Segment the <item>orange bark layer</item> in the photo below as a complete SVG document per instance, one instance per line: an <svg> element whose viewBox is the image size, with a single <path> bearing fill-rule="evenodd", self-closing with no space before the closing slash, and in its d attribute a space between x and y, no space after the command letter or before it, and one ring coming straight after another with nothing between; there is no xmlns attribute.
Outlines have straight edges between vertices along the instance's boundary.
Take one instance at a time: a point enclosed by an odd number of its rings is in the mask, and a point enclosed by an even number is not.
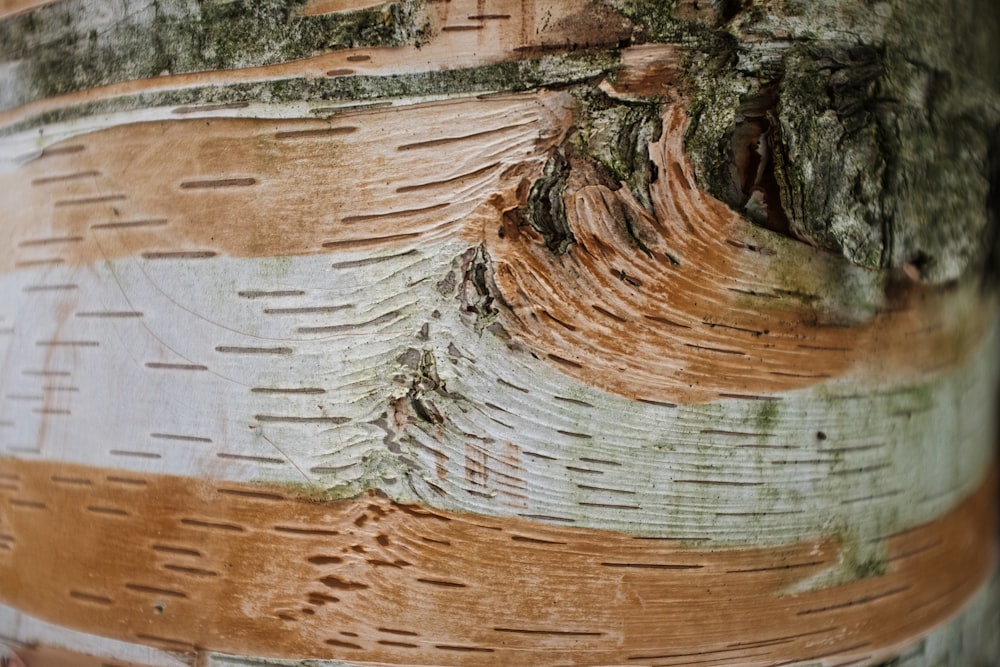
<svg viewBox="0 0 1000 667"><path fill-rule="evenodd" d="M644 400L691 403L738 396L756 397L813 385L848 373L881 384L919 381L955 367L978 345L993 310L948 288L901 287L877 315L836 294L850 280L868 280L864 271L839 258L752 225L698 188L682 147L687 118L681 101L666 105L663 138L649 149L659 176L652 186L653 211L644 211L626 187L617 187L578 157L564 197L569 225L576 240L566 255L554 256L520 213L546 156L562 139L573 121L567 95L543 93L456 101L345 115L330 121L182 120L130 125L93 133L50 148L23 168L0 179L0 200L13 250L0 258L0 270L41 269L128 257L208 261L217 256L266 257L340 252L344 250L403 251L452 237L485 245L494 264L501 323L515 338L568 375L605 390ZM639 49L614 93L642 90L669 70L672 52Z"/></svg>
<svg viewBox="0 0 1000 667"><path fill-rule="evenodd" d="M6 212L2 227L11 244L0 257L0 272L36 267L83 264L129 256L209 258L214 256L269 257L316 254L343 249L410 247L422 241L475 233L477 217L473 215L495 192L515 189L522 171L541 160L571 120L565 95L546 94L434 103L374 113L346 113L329 121L297 120L183 119L126 125L88 134L49 148L22 168L0 177L0 203Z"/></svg>
<svg viewBox="0 0 1000 667"><path fill-rule="evenodd" d="M52 462L0 461L0 598L31 615L87 632L184 652L204 650L300 658L319 657L406 664L469 665L688 665L776 665L828 656L875 657L925 632L952 614L985 580L994 563L994 478L949 515L885 540L885 573L865 579L808 592L789 592L848 556L832 539L774 548L708 550L607 532L547 526L528 521L446 513L393 503L376 495L340 502L315 502L280 488L158 475L142 475Z"/></svg>

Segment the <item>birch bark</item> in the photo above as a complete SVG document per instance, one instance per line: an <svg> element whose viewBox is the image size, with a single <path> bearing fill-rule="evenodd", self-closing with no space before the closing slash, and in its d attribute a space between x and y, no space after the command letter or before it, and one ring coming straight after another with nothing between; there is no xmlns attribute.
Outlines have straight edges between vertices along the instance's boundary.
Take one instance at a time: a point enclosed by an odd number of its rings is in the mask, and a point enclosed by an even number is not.
<svg viewBox="0 0 1000 667"><path fill-rule="evenodd" d="M993 665L1000 659L996 565L997 239L1000 182L999 13L992 2L729 0L314 0L294 2L0 2L0 558L0 641L10 664L39 665L907 665Z"/></svg>

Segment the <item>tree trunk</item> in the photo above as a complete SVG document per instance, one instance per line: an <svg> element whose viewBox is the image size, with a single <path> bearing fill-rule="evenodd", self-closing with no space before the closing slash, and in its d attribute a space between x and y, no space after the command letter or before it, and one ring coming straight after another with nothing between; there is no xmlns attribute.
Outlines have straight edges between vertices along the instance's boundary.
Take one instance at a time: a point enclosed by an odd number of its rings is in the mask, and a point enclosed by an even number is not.
<svg viewBox="0 0 1000 667"><path fill-rule="evenodd" d="M0 3L0 631L8 665L327 665L997 665L1000 580L996 575L997 240L1000 182L1000 13L989 0L757 0L314 0L295 2L12 0Z"/></svg>

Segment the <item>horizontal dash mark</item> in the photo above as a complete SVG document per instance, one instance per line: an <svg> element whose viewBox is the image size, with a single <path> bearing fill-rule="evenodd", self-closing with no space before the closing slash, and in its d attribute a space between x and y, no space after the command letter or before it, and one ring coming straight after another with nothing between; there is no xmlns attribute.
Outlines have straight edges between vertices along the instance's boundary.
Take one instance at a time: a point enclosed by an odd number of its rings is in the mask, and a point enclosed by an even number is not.
<svg viewBox="0 0 1000 667"><path fill-rule="evenodd" d="M217 492L221 494L260 500L275 501L283 501L288 499L284 496L279 494L239 489L223 488L218 488Z"/></svg>
<svg viewBox="0 0 1000 667"><path fill-rule="evenodd" d="M249 106L249 102L235 102L233 103L227 103L211 104L183 106L174 108L171 113L180 115L205 112L243 109Z"/></svg>
<svg viewBox="0 0 1000 667"><path fill-rule="evenodd" d="M679 570L698 569L702 569L704 565L676 564L646 563L630 563L608 562L601 562L600 565L608 567L625 568L648 569Z"/></svg>
<svg viewBox="0 0 1000 667"><path fill-rule="evenodd" d="M463 583L444 580L440 580L425 578L417 578L416 581L427 584L441 587L454 588L465 588L468 586Z"/></svg>
<svg viewBox="0 0 1000 667"><path fill-rule="evenodd" d="M774 402L783 400L781 397L777 396L753 395L749 394L725 393L720 393L717 395L721 398L744 400L763 401L772 401Z"/></svg>
<svg viewBox="0 0 1000 667"><path fill-rule="evenodd" d="M44 502L12 498L8 499L9 505L31 509L46 510L47 506L43 503Z"/></svg>
<svg viewBox="0 0 1000 667"><path fill-rule="evenodd" d="M908 585L895 588L878 594L868 595L842 603L819 608L808 609L797 612L799 616L832 611L858 605L865 604L886 598L909 590L912 587Z"/></svg>
<svg viewBox="0 0 1000 667"><path fill-rule="evenodd" d="M293 353L292 349L287 347L252 347L230 346L217 346L214 350L221 353L234 354L275 355L288 355Z"/></svg>
<svg viewBox="0 0 1000 667"><path fill-rule="evenodd" d="M123 229L138 228L162 226L168 224L168 220L164 219L144 219L138 220L114 222L94 224L90 227L92 230L113 229Z"/></svg>
<svg viewBox="0 0 1000 667"><path fill-rule="evenodd" d="M527 629L496 627L492 629L496 632L535 635L577 636L580 637L597 637L604 636L604 632L576 631L554 630Z"/></svg>
<svg viewBox="0 0 1000 667"><path fill-rule="evenodd" d="M205 180L185 181L180 184L180 189L204 189L234 187L245 187L255 185L257 182L256 178L249 177L245 178L211 179Z"/></svg>
<svg viewBox="0 0 1000 667"><path fill-rule="evenodd" d="M744 352L737 350L733 350L689 343L685 343L685 346L694 349L724 354L743 356L746 356Z"/></svg>
<svg viewBox="0 0 1000 667"><path fill-rule="evenodd" d="M762 486L764 482L731 481L729 480L714 480L682 479L676 479L672 481L677 484L689 484L715 486Z"/></svg>
<svg viewBox="0 0 1000 667"><path fill-rule="evenodd" d="M326 138L332 136L339 136L349 134L356 132L358 128L354 126L341 126L328 128L292 131L284 131L275 133L275 139L283 140L288 139Z"/></svg>
<svg viewBox="0 0 1000 667"><path fill-rule="evenodd" d="M88 486L92 485L92 480L85 478L71 477L54 475L49 478L50 480L56 483L83 486Z"/></svg>
<svg viewBox="0 0 1000 667"><path fill-rule="evenodd" d="M259 463L276 464L284 464L287 462L283 459L269 457L218 452L215 457L226 460L234 460Z"/></svg>
<svg viewBox="0 0 1000 667"><path fill-rule="evenodd" d="M308 417L294 416L272 415L255 415L256 420L263 423L319 423L342 424L350 422L350 418L344 417Z"/></svg>
<svg viewBox="0 0 1000 667"><path fill-rule="evenodd" d="M43 340L41 341L36 341L36 346L43 347L95 347L99 346L99 341L73 340L60 341L58 340Z"/></svg>
<svg viewBox="0 0 1000 667"><path fill-rule="evenodd" d="M549 515L535 514L519 513L518 516L525 518L546 521L565 523L574 523L577 521L571 518L559 517Z"/></svg>
<svg viewBox="0 0 1000 667"><path fill-rule="evenodd" d="M184 555L197 557L201 557L202 553L194 549L170 545L158 544L154 544L151 548L155 551L180 555Z"/></svg>
<svg viewBox="0 0 1000 667"><path fill-rule="evenodd" d="M161 252L144 252L140 255L145 259L155 260L158 259L195 259L212 258L218 255L213 251L163 251Z"/></svg>
<svg viewBox="0 0 1000 667"><path fill-rule="evenodd" d="M125 194L108 195L92 197L58 200L54 204L55 207L65 207L103 203L115 201L120 201L126 199Z"/></svg>
<svg viewBox="0 0 1000 667"><path fill-rule="evenodd" d="M417 254L417 249L410 249L399 253L391 255L376 257L370 257L362 259L338 262L332 264L330 268L341 269L359 268L403 257L411 256Z"/></svg>
<svg viewBox="0 0 1000 667"><path fill-rule="evenodd" d="M160 588L156 586L147 586L146 584L126 583L125 588L138 593L148 593L152 595L165 595L169 597L180 598L186 598L188 593L172 590L168 588Z"/></svg>
<svg viewBox="0 0 1000 667"><path fill-rule="evenodd" d="M546 355L548 358L558 363L568 366L576 368L583 368L584 366L579 363L551 353Z"/></svg>
<svg viewBox="0 0 1000 667"><path fill-rule="evenodd" d="M85 311L83 312L77 312L74 316L81 318L110 318L114 319L121 318L142 318L144 313L136 311Z"/></svg>
<svg viewBox="0 0 1000 667"><path fill-rule="evenodd" d="M416 238L420 236L419 232L406 233L376 237L324 242L322 248L357 247L362 247L374 245L380 245L389 242Z"/></svg>
<svg viewBox="0 0 1000 667"><path fill-rule="evenodd" d="M214 577L219 576L217 572L209 570L172 564L164 564L164 569L184 574L188 574L196 576Z"/></svg>
<svg viewBox="0 0 1000 667"><path fill-rule="evenodd" d="M86 510L93 513L117 516L127 516L130 514L125 510L118 508L95 506L87 506Z"/></svg>
<svg viewBox="0 0 1000 667"><path fill-rule="evenodd" d="M340 535L340 532L335 530L314 528L282 525L275 525L272 529L276 532L297 535L322 536L335 536Z"/></svg>
<svg viewBox="0 0 1000 667"><path fill-rule="evenodd" d="M395 321L399 315L398 311L392 311L368 321L356 324L345 324L325 326L305 327L299 327L297 331L304 334L313 333L337 333L355 330L364 327L371 327Z"/></svg>
<svg viewBox="0 0 1000 667"><path fill-rule="evenodd" d="M255 387L251 389L251 393L274 394L308 394L312 395L319 394L326 394L326 389L311 387L291 388L269 387Z"/></svg>
<svg viewBox="0 0 1000 667"><path fill-rule="evenodd" d="M642 509L641 506L633 505L627 505L606 503L588 502L579 502L579 506L599 508L625 510L638 510Z"/></svg>
<svg viewBox="0 0 1000 667"><path fill-rule="evenodd" d="M152 459L158 459L162 458L160 454L151 452L147 452L127 450L116 450L109 450L110 455Z"/></svg>
<svg viewBox="0 0 1000 667"><path fill-rule="evenodd" d="M477 652L490 653L494 652L494 648L464 646L458 645L436 644L434 647L440 650L444 650L460 652Z"/></svg>
<svg viewBox="0 0 1000 667"><path fill-rule="evenodd" d="M208 521L190 518L182 518L180 521L181 524L194 527L215 530L220 530L230 532L244 532L243 526L232 524Z"/></svg>
<svg viewBox="0 0 1000 667"><path fill-rule="evenodd" d="M901 494L903 490L892 490L878 494L874 494L866 496L853 498L842 500L840 504L844 505L875 500L879 500Z"/></svg>
<svg viewBox="0 0 1000 667"><path fill-rule="evenodd" d="M171 647L175 650L180 650L187 653L193 653L196 649L195 645L181 640L177 640L156 635L141 633L136 633L135 636L138 639ZM183 597L187 597L186 594L182 594Z"/></svg>
<svg viewBox="0 0 1000 667"><path fill-rule="evenodd" d="M66 236L64 237L52 237L46 238L25 240L18 243L19 247L43 246L56 244L73 243L79 242L83 240L83 237L79 236Z"/></svg>
<svg viewBox="0 0 1000 667"><path fill-rule="evenodd" d="M39 159L44 158L78 153L85 150L85 146L81 145L70 145L68 146L63 146L47 148L43 150L39 156Z"/></svg>
<svg viewBox="0 0 1000 667"><path fill-rule="evenodd" d="M306 292L302 290L246 290L244 291L239 291L237 295L244 298L254 299L261 298L274 298L279 297L302 296Z"/></svg>
<svg viewBox="0 0 1000 667"><path fill-rule="evenodd" d="M69 596L73 599L86 602L103 605L109 605L113 604L112 599L105 596L98 595L75 590L69 590Z"/></svg>
<svg viewBox="0 0 1000 667"><path fill-rule="evenodd" d="M155 432L157 433L149 433L150 437L156 439L171 440L189 442L212 443L212 439L206 437L175 434Z"/></svg>
<svg viewBox="0 0 1000 667"><path fill-rule="evenodd" d="M346 216L341 219L341 222L348 224L358 222L363 222L385 218L398 217L407 217L442 209L451 205L448 203L442 203L425 207L396 211L392 211L370 214Z"/></svg>
<svg viewBox="0 0 1000 667"><path fill-rule="evenodd" d="M106 476L106 481L110 483L114 483L132 486L144 486L149 485L147 481L143 479L115 476Z"/></svg>
<svg viewBox="0 0 1000 667"><path fill-rule="evenodd" d="M47 258L31 260L23 260L15 262L15 268L25 268L34 266L57 265L65 263L64 258L55 257Z"/></svg>
<svg viewBox="0 0 1000 667"><path fill-rule="evenodd" d="M454 137L448 137L406 144L402 144L397 147L397 151L405 151L418 149L431 148L472 139L477 139L491 134L503 132L518 127L522 124L490 129ZM447 30L447 27L443 29Z"/></svg>
<svg viewBox="0 0 1000 667"><path fill-rule="evenodd" d="M458 182L468 179L471 179L494 171L500 166L501 162L495 162L470 172L447 178L433 181L427 181L411 185L403 186L396 188L396 193L403 194L416 191L423 189L448 185L452 186Z"/></svg>
<svg viewBox="0 0 1000 667"><path fill-rule="evenodd" d="M352 305L334 305L332 306L287 307L285 308L265 308L263 312L266 314L283 315L314 314L327 314L342 311L346 309L350 309Z"/></svg>
<svg viewBox="0 0 1000 667"><path fill-rule="evenodd" d="M149 369L172 370L201 371L208 370L208 367L200 364L184 364L155 362L148 362L144 365Z"/></svg>
<svg viewBox="0 0 1000 667"><path fill-rule="evenodd" d="M820 560L806 562L785 564L766 567L726 570L726 574L747 573L774 572L795 569L811 567L826 564L826 561Z"/></svg>
<svg viewBox="0 0 1000 667"><path fill-rule="evenodd" d="M556 541L519 535L511 535L511 540L513 541L538 544L559 545L566 545L566 542Z"/></svg>

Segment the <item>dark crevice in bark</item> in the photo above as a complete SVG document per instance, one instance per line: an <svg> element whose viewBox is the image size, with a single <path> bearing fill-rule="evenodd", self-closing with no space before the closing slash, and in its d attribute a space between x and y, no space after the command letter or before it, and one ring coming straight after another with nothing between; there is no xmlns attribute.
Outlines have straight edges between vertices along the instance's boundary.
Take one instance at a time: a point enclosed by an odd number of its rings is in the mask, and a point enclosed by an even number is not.
<svg viewBox="0 0 1000 667"><path fill-rule="evenodd" d="M557 255L565 254L575 239L568 225L563 197L567 186L570 174L570 165L564 150L560 148L554 152L545 165L542 176L533 184L528 197L527 208L527 218L533 228L542 235L549 250Z"/></svg>
<svg viewBox="0 0 1000 667"><path fill-rule="evenodd" d="M440 392L444 390L444 386L437 372L436 361L432 350L425 350L421 353L417 377L413 380L408 395L412 407L416 415L425 422L436 425L442 424L445 420L441 412L427 394L434 392Z"/></svg>
<svg viewBox="0 0 1000 667"><path fill-rule="evenodd" d="M763 87L758 93L744 97L738 111L738 119L731 134L729 152L731 187L725 201L734 208L743 212L755 222L774 231L791 236L789 219L782 205L779 185L775 173L775 148L779 143L777 116L778 92L775 83Z"/></svg>
<svg viewBox="0 0 1000 667"><path fill-rule="evenodd" d="M685 91L691 101L687 148L701 186L758 224L839 255L862 267L905 273L915 281L940 284L981 272L993 253L995 214L982 205L992 181L986 174L991 133L1000 113L1000 87L994 47L998 12L985 0L943 5L926 0L882 0L876 12L867 2L824 0L767 3L682 0L658 5L650 0L611 0L644 28L643 38L685 46Z"/></svg>

